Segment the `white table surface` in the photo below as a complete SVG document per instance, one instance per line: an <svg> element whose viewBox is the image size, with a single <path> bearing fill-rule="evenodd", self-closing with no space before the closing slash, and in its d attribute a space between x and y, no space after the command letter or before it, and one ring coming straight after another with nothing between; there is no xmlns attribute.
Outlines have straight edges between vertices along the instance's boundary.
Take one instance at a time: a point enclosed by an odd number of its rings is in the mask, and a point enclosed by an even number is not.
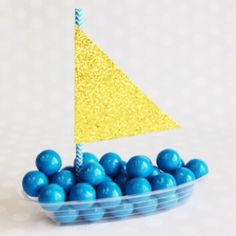
<svg viewBox="0 0 236 236"><path fill-rule="evenodd" d="M236 155L236 123L236 27L236 2L228 0L224 1L186 1L163 0L119 1L100 0L90 1L44 1L40 0L28 1L0 0L0 171L1 175L0 190L0 235L97 235L126 235L131 236L136 235L206 236L236 235L236 180L235 175ZM196 186L196 192L189 202L177 209L160 214L129 220L89 225L63 227L55 225L44 217L38 208L23 199L21 193L21 181L25 172L35 168L34 163L35 156L43 149L51 148L57 150L62 156L64 165L71 164L74 157L73 127L73 9L80 6L83 8L85 16L84 30L105 50L142 90L183 127L178 130L85 145L85 150L94 152L99 156L108 151L115 151L121 154L125 160L136 154L147 154L154 161L157 154L163 148L169 147L177 149L186 161L196 156L203 159L209 164L210 174L206 181Z"/></svg>

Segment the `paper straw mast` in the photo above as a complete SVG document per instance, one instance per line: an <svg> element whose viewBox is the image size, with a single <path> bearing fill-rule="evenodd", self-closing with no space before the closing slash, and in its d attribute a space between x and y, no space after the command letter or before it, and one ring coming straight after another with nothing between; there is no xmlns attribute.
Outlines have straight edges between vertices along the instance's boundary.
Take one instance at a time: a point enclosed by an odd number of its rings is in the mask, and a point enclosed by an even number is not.
<svg viewBox="0 0 236 236"><path fill-rule="evenodd" d="M79 173L83 164L83 146L80 144L76 144L76 156L74 164L75 173L78 180L79 177ZM80 9L75 9L75 25L79 27L83 26L82 25L82 10Z"/></svg>
<svg viewBox="0 0 236 236"><path fill-rule="evenodd" d="M137 135L154 132L174 129L180 127L170 118L133 84L127 77L105 53L78 27L75 27L75 143L82 143L113 139L128 136Z"/></svg>

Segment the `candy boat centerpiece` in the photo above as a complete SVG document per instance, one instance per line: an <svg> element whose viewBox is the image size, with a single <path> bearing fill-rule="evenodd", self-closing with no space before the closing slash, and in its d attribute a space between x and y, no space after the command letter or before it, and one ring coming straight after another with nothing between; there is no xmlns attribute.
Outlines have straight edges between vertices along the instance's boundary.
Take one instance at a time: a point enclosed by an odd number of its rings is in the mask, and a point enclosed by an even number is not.
<svg viewBox="0 0 236 236"><path fill-rule="evenodd" d="M117 153L108 153L103 155L100 161L91 153L83 152L83 143L94 142L174 129L180 126L167 115L136 87L111 59L81 30L82 14L81 10L76 9L75 14L75 130L76 157L73 166L67 167L61 170L61 160L59 154L49 149L39 154L36 160L37 171L28 172L23 179L23 188L28 198L31 202L39 204L44 213L56 223L65 224L84 223L118 219L164 211L175 207L186 201L192 194L195 184L204 178L208 171L207 165L199 159L195 159L185 164L177 152L171 149L164 150L158 154L155 167L149 158L143 155L134 156L126 164Z"/></svg>

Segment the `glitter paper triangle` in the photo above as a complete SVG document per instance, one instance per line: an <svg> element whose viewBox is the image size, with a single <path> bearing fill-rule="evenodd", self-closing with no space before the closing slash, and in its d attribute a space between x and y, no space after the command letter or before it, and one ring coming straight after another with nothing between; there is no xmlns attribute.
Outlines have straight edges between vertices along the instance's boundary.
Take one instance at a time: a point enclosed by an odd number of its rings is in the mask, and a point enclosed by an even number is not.
<svg viewBox="0 0 236 236"><path fill-rule="evenodd" d="M158 131L171 130L179 126L163 112L130 81L127 77L105 53L97 47L95 43L90 39L86 35L80 28L76 27L75 30L75 143L82 143L113 139L121 137L143 134Z"/></svg>

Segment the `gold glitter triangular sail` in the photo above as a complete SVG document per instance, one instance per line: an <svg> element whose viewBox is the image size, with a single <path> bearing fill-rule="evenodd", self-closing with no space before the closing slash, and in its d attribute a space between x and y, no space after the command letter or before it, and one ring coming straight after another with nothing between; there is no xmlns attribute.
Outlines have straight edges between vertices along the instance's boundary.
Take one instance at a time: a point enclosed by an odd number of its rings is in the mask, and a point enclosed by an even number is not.
<svg viewBox="0 0 236 236"><path fill-rule="evenodd" d="M80 28L76 27L75 30L75 143L80 143L93 142L101 140L106 140L129 136L174 129L180 127L163 112L130 81L127 77L103 51L97 47L93 41L87 37L85 33Z"/></svg>

